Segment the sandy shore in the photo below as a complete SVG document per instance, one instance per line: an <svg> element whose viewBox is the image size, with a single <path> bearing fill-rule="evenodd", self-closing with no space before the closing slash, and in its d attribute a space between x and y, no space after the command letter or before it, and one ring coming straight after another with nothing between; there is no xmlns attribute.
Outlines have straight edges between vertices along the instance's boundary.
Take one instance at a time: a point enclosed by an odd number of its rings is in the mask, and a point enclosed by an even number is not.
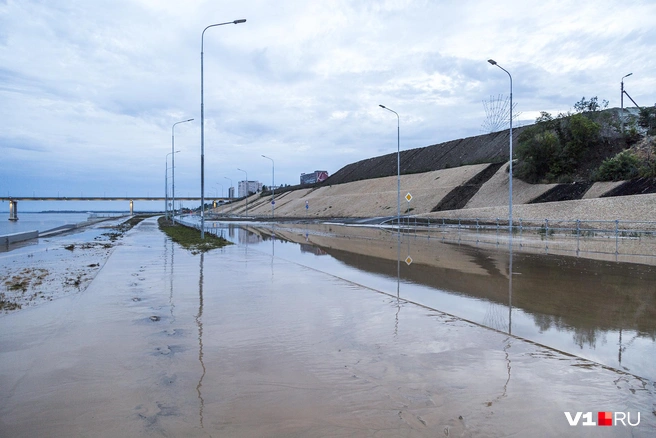
<svg viewBox="0 0 656 438"><path fill-rule="evenodd" d="M370 289L239 244L196 256L173 244L158 230L154 219L148 219L126 234L86 289L0 317L0 436L24 437L41 436L149 437L156 436L323 437L550 436L653 436L656 420L653 383L395 298L394 291ZM598 411L626 411L642 414L639 427L588 428L568 425L564 411Z"/></svg>

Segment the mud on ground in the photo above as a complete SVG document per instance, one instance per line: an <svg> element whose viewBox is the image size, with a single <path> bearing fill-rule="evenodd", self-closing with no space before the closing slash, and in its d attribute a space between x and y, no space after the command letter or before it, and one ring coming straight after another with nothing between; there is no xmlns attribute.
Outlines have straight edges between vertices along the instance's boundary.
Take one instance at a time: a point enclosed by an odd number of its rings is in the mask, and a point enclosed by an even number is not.
<svg viewBox="0 0 656 438"><path fill-rule="evenodd" d="M142 220L141 216L108 226L104 224L91 227L83 232L57 236L37 241L4 254L0 266L0 314L18 310L53 300L61 296L85 290L102 267L116 245L127 231Z"/></svg>

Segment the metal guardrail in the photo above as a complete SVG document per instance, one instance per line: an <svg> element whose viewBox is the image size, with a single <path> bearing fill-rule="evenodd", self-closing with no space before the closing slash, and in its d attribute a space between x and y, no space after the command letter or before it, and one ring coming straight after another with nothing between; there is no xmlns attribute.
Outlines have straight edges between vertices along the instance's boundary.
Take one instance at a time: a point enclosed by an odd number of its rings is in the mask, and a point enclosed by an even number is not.
<svg viewBox="0 0 656 438"><path fill-rule="evenodd" d="M614 255L615 260L619 260L618 256L639 256L630 261L640 261L648 258L650 263L656 262L656 221L584 220L554 219L532 219L520 218L513 221L513 248L536 252L569 254L579 256L583 253ZM417 238L435 239L444 242L495 246L508 245L508 220L499 218L492 219L472 218L433 219L419 217L403 216L399 227L395 217L381 225L393 232L400 229L403 236L413 236ZM200 224L182 219L187 225L198 229ZM206 232L212 232L212 228L206 226Z"/></svg>
<svg viewBox="0 0 656 438"><path fill-rule="evenodd" d="M606 254L656 257L656 221L585 220L553 219L529 219L521 218L513 221L513 247L542 249L546 251L555 250L574 253L587 252ZM402 217L400 227L403 234L412 234L451 242L500 245L508 243L508 220L497 218L491 220L478 218L430 219L426 218ZM388 227L395 228L399 225L395 219L387 223Z"/></svg>

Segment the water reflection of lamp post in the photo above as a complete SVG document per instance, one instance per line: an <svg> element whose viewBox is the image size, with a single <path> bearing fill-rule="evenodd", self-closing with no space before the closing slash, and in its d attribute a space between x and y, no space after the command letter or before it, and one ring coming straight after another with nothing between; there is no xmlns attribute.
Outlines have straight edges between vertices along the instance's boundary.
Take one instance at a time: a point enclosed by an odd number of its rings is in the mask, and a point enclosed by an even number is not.
<svg viewBox="0 0 656 438"><path fill-rule="evenodd" d="M238 24L246 22L246 19L240 19L229 22L214 24L206 27L203 31L201 37L201 239L204 239L204 91L203 62L203 56L204 34L206 30L212 27L220 26L230 24Z"/></svg>
<svg viewBox="0 0 656 438"><path fill-rule="evenodd" d="M512 246L510 246L509 251L509 294L508 303L509 311L508 334L511 335L512 333L512 287L513 265L513 253Z"/></svg>
<svg viewBox="0 0 656 438"><path fill-rule="evenodd" d="M201 390L204 377L206 373L206 369L203 358L203 325L202 321L203 309L203 285L204 279L203 275L204 255L201 251L200 260L199 291L199 306L198 313L195 317L198 329L199 351L198 357L202 369L202 373L200 377L196 388L199 400L200 400L199 415L201 428L204 428L203 421L203 417L204 401Z"/></svg>

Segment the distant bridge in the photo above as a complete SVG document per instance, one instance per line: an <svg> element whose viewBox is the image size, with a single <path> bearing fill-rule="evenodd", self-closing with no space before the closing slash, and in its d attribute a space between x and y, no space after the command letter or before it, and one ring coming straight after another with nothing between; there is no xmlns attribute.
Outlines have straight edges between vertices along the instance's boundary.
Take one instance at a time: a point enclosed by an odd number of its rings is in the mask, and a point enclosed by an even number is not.
<svg viewBox="0 0 656 438"><path fill-rule="evenodd" d="M9 201L9 220L13 221L18 220L17 207L18 201L129 201L130 209L130 214L133 214L133 205L134 201L160 201L164 202L170 199L165 197L137 196L129 197L127 196L123 197L91 196L86 197L82 196L77 197L45 196L10 196L6 197L0 197L1 202ZM205 201L212 201L216 207L217 202L224 201L224 202L232 200L231 198L219 197L212 197L206 196ZM201 197L177 196L175 201L201 201Z"/></svg>

